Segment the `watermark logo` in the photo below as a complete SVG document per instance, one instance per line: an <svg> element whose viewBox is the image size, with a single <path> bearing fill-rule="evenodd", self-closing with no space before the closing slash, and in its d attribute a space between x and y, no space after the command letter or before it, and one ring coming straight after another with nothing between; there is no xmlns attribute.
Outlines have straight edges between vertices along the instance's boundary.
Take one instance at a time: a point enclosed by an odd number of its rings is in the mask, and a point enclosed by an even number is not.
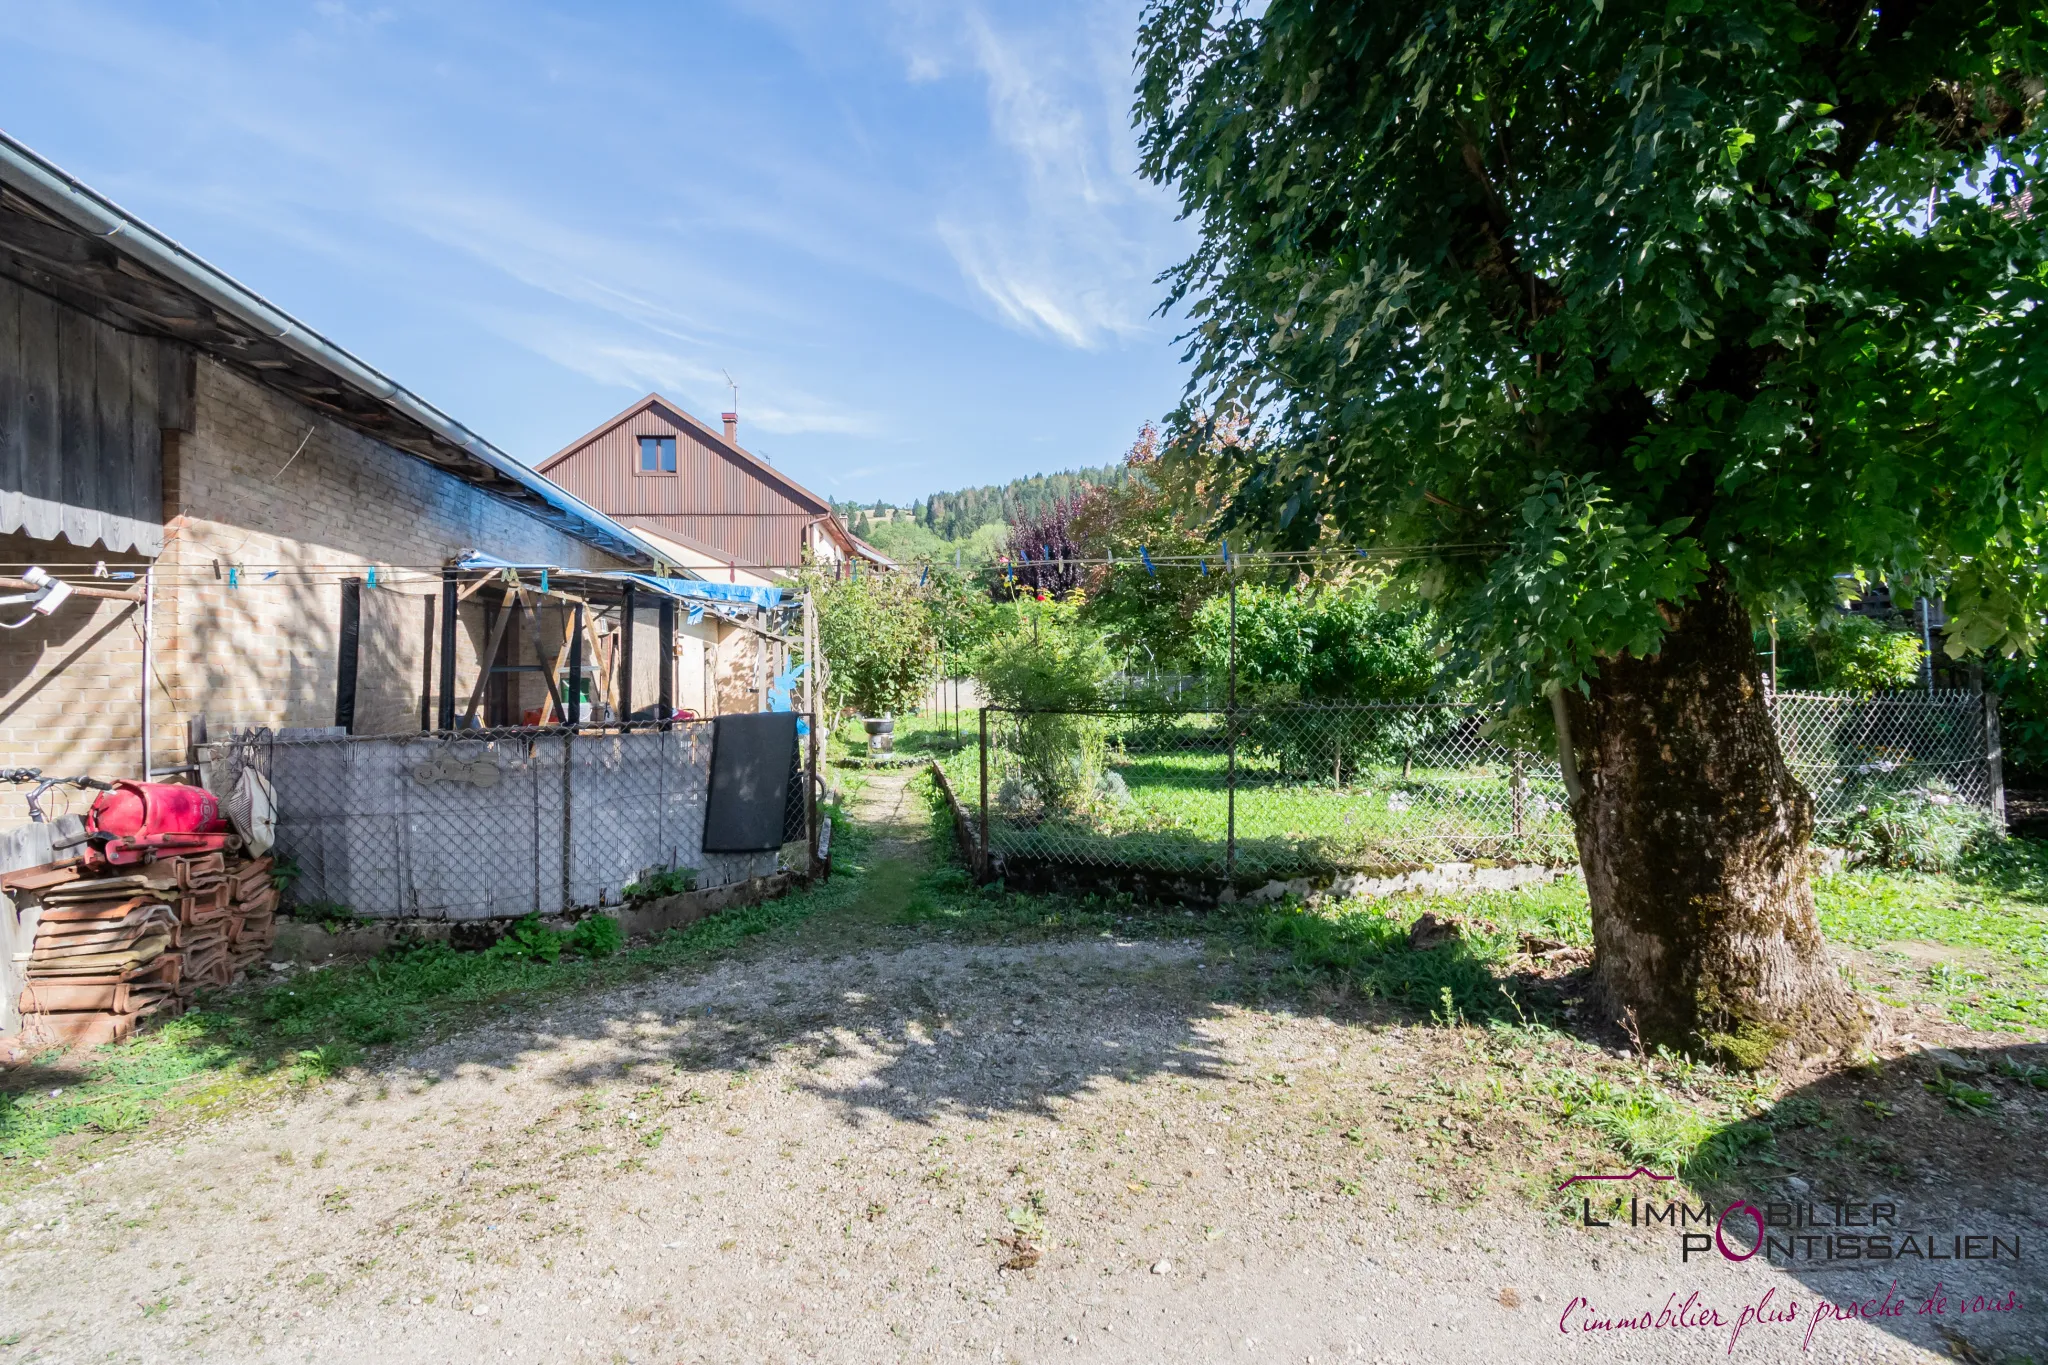
<svg viewBox="0 0 2048 1365"><path fill-rule="evenodd" d="M1782 1266L1803 1264L2020 1261L2023 1247L2019 1236L1948 1228L1939 1230L1903 1220L1896 1202L1752 1198L1738 1198L1717 1211L1709 1200L1693 1206L1683 1198L1658 1200L1630 1192L1626 1203L1627 1227L1670 1230L1677 1236L1680 1261L1717 1253L1730 1262L1744 1262L1762 1253L1767 1263ZM1581 1226L1600 1229L1619 1225L1624 1207L1619 1193L1595 1206L1593 1194L1581 1191ZM1675 1181L1677 1177L1638 1167L1627 1173L1576 1174L1556 1186L1559 1193L1583 1182Z"/></svg>

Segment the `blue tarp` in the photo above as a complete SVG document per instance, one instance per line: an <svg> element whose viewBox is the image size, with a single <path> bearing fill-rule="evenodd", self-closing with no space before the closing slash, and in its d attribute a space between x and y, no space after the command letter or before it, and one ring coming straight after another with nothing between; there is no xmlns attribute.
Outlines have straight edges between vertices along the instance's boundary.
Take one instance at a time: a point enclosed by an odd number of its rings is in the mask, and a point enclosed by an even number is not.
<svg viewBox="0 0 2048 1365"><path fill-rule="evenodd" d="M457 564L463 570L492 569L511 569L535 572L550 570L556 574L630 581L671 597L750 605L764 609L773 609L782 606L782 588L773 586L754 586L634 573L600 572L571 569L556 565L519 564L469 549Z"/></svg>
<svg viewBox="0 0 2048 1365"><path fill-rule="evenodd" d="M640 574L624 574L618 576L674 596L720 602L749 604L764 609L773 609L782 605L782 588L774 586L756 586L678 578L666 578Z"/></svg>

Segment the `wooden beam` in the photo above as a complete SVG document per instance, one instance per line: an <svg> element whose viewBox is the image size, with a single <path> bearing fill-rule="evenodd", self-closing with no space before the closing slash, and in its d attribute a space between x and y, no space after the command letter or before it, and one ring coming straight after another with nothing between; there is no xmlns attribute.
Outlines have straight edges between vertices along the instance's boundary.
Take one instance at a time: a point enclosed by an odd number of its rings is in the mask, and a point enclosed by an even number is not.
<svg viewBox="0 0 2048 1365"><path fill-rule="evenodd" d="M463 729L468 729L475 715L499 654L505 633L514 613L514 607L509 602L502 605L480 662L478 674L462 720Z"/></svg>
<svg viewBox="0 0 2048 1365"><path fill-rule="evenodd" d="M83 597L130 602L139 602L143 598L140 585L125 589L114 589L71 583L73 594ZM35 591L38 587L21 578L0 576L0 589L12 591Z"/></svg>

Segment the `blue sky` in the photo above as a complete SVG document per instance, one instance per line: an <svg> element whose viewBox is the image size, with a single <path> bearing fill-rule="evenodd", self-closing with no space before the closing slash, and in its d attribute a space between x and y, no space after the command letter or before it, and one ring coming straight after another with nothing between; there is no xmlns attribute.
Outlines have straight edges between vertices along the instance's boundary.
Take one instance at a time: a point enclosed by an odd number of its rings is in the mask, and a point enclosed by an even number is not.
<svg viewBox="0 0 2048 1365"><path fill-rule="evenodd" d="M1143 421L1172 407L1182 384L1173 322L1155 317L1156 279L1191 243L1166 194L1137 180L1128 116L1136 0L743 1L662 5L283 0L127 4L0 0L0 126L519 457L539 460L652 389L713 422L726 401L723 371L738 379L743 442L823 493L900 501L938 489L1115 460Z"/></svg>

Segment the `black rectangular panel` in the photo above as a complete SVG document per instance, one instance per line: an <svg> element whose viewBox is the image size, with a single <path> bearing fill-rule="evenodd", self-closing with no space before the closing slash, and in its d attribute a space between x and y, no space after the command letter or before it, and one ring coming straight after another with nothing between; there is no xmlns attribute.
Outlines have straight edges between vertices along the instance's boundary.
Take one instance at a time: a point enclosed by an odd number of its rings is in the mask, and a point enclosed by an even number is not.
<svg viewBox="0 0 2048 1365"><path fill-rule="evenodd" d="M789 789L797 760L797 717L791 712L721 716L715 719L710 783L702 848L708 853L770 852L782 846Z"/></svg>

